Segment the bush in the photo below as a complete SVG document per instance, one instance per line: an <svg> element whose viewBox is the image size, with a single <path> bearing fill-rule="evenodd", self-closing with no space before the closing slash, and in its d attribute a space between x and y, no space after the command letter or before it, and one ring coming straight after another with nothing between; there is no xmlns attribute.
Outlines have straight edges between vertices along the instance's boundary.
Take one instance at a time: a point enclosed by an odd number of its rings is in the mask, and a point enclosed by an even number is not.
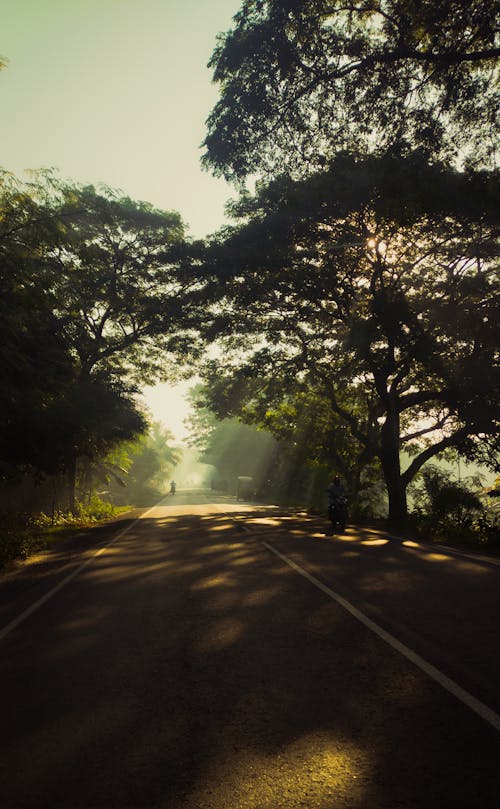
<svg viewBox="0 0 500 809"><path fill-rule="evenodd" d="M77 518L80 522L83 521L93 522L98 521L112 517L117 513L117 508L111 503L101 500L97 495L93 495L87 504L77 503Z"/></svg>
<svg viewBox="0 0 500 809"><path fill-rule="evenodd" d="M22 560L39 551L46 548L54 542L60 529L73 527L78 528L102 521L115 515L121 510L97 497L93 496L87 505L79 503L77 507L77 513L73 515L66 512L55 512L50 516L42 512L36 515L18 514L0 517L0 569L15 560Z"/></svg>
<svg viewBox="0 0 500 809"><path fill-rule="evenodd" d="M31 532L27 529L16 529L9 527L5 527L0 530L0 569L13 560L18 559L25 559L29 554L39 550L39 546L33 539Z"/></svg>
<svg viewBox="0 0 500 809"><path fill-rule="evenodd" d="M485 543L494 541L496 517L488 511L478 495L470 489L471 484L467 481L459 482L451 479L450 474L436 467L428 467L421 474L411 489L412 500L419 504L414 507L412 514L421 530L437 535L444 539L469 540Z"/></svg>

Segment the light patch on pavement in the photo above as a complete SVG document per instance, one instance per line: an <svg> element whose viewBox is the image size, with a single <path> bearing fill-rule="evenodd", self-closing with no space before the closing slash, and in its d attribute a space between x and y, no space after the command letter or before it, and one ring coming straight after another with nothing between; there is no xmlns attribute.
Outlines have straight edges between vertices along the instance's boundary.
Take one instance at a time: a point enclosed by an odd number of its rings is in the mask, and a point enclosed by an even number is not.
<svg viewBox="0 0 500 809"><path fill-rule="evenodd" d="M240 638L243 633L243 627L242 622L234 618L224 617L212 622L207 626L203 625L203 636L198 638L194 644L194 651L203 655L226 648L232 645Z"/></svg>
<svg viewBox="0 0 500 809"><path fill-rule="evenodd" d="M451 561L451 560L450 556L444 554L434 553L429 553L427 554L426 554L425 558L430 561L439 561L439 562L443 561L447 562Z"/></svg>
<svg viewBox="0 0 500 809"><path fill-rule="evenodd" d="M263 605L278 597L281 592L281 588L274 586L268 586L259 589L247 594L243 599L242 602L243 607L254 607Z"/></svg>
<svg viewBox="0 0 500 809"><path fill-rule="evenodd" d="M281 526L283 519L278 517L267 517L265 518L251 518L247 521L249 524L256 525L277 526Z"/></svg>
<svg viewBox="0 0 500 809"><path fill-rule="evenodd" d="M225 523L227 524L218 523L208 528L209 533L210 532L214 532L219 533L222 531L233 529L234 527L232 523Z"/></svg>
<svg viewBox="0 0 500 809"><path fill-rule="evenodd" d="M226 552L228 546L223 544L217 544L208 544L202 547L195 551L195 556L207 556L212 555L216 553Z"/></svg>
<svg viewBox="0 0 500 809"><path fill-rule="evenodd" d="M323 809L327 806L335 807L337 799L344 805L347 799L357 806L362 804L364 786L363 781L371 767L371 762L367 753L355 747L345 739L337 739L325 730L310 733L272 753L263 753L253 749L234 752L231 748L221 752L216 761L203 773L203 777L194 790L178 808L182 809L195 806L210 809L223 806L233 809L276 809L276 806L305 807L309 809Z"/></svg>
<svg viewBox="0 0 500 809"><path fill-rule="evenodd" d="M255 557L240 557L242 558L238 558L230 560L231 567L232 566L244 566L252 564L256 563L255 562Z"/></svg>
<svg viewBox="0 0 500 809"><path fill-rule="evenodd" d="M233 577L229 574L221 574L223 573L205 578L193 585L192 584L191 590L201 591L222 586L229 587L234 587L235 583Z"/></svg>
<svg viewBox="0 0 500 809"><path fill-rule="evenodd" d="M361 539L360 544L366 546L381 546L385 545L389 543L389 539L374 539L372 540L362 540Z"/></svg>

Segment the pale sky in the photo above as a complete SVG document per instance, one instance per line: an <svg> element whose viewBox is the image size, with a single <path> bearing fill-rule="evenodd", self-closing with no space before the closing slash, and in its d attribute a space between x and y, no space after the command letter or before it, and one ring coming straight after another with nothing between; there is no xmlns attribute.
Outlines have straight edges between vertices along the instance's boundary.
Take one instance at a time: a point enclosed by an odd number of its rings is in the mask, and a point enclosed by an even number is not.
<svg viewBox="0 0 500 809"><path fill-rule="evenodd" d="M103 182L136 199L149 201L159 208L180 211L191 236L202 237L224 224L224 202L235 193L226 183L201 170L199 162L206 118L218 97L206 65L213 50L217 33L231 28L233 14L240 8L240 0L2 0L0 19L0 55L8 60L8 65L0 74L0 100L2 116L0 131L0 165L20 176L25 169L55 167L63 178L89 183ZM175 391L164 385L146 393L146 401L154 416L172 430L178 439L183 437L184 386Z"/></svg>

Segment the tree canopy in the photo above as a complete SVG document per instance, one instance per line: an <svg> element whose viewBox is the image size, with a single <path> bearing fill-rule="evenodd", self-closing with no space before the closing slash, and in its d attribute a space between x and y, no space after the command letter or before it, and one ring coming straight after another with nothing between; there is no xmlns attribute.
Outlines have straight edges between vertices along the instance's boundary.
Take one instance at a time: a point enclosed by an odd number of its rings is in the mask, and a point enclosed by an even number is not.
<svg viewBox="0 0 500 809"><path fill-rule="evenodd" d="M108 188L94 188L61 181L43 172L24 184L4 172L0 189L0 368L2 428L0 438L2 473L6 477L22 469L44 474L67 470L74 490L76 460L81 457L93 458L106 452L119 441L131 438L146 429L146 421L134 398L138 382L149 382L174 370L178 361L193 353L195 345L194 331L200 302L196 300L198 282L190 269L191 255L180 216L128 198Z"/></svg>
<svg viewBox="0 0 500 809"><path fill-rule="evenodd" d="M498 184L489 173L458 171L430 165L418 154L405 159L368 157L363 160L340 155L328 169L302 182L283 177L262 188L254 198L246 196L233 210L246 219L241 226L225 230L214 247L213 276L219 295L223 288L223 307L214 305L212 333L220 335L225 346L219 374L272 378L278 386L281 377L306 378L328 396L332 407L361 441L379 457L388 489L391 515L397 517L406 513L405 487L428 459L450 446L477 455L498 440L498 393L499 389L497 295ZM371 404L370 419L359 420L353 407L339 393L351 390L351 402L362 393ZM400 469L401 447L415 454L407 470Z"/></svg>
<svg viewBox="0 0 500 809"><path fill-rule="evenodd" d="M422 0L418 3L405 0L308 0L244 0L232 29L220 37L210 63L222 95L209 116L204 163L216 173L238 180L254 173L267 175L285 172L300 175L324 166L338 150L406 153L418 147L434 158L454 159L477 167L491 165L498 141L498 59L500 52L497 21L500 10L498 0Z"/></svg>

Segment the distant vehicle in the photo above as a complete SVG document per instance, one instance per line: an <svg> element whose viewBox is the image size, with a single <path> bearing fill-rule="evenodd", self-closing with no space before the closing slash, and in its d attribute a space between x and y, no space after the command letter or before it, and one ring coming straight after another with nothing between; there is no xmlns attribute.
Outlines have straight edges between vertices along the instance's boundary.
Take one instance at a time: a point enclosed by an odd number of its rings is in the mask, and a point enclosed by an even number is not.
<svg viewBox="0 0 500 809"><path fill-rule="evenodd" d="M348 503L347 492L338 475L336 474L326 490L329 502L328 509L328 515L332 525L332 529L334 533L338 529L343 532L345 531L347 519L347 505Z"/></svg>
<svg viewBox="0 0 500 809"><path fill-rule="evenodd" d="M170 492L172 495L175 494L176 490L176 484L174 480L172 480L170 484Z"/></svg>
<svg viewBox="0 0 500 809"><path fill-rule="evenodd" d="M254 482L253 478L248 476L239 476L237 479L237 491L236 498L237 500L249 498L254 496L255 489Z"/></svg>
<svg viewBox="0 0 500 809"><path fill-rule="evenodd" d="M347 498L343 497L338 499L336 502L332 503L328 506L328 515L332 525L332 529L334 533L338 529L342 532L344 532L346 528L347 514Z"/></svg>

